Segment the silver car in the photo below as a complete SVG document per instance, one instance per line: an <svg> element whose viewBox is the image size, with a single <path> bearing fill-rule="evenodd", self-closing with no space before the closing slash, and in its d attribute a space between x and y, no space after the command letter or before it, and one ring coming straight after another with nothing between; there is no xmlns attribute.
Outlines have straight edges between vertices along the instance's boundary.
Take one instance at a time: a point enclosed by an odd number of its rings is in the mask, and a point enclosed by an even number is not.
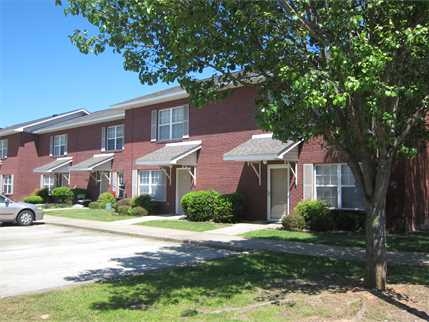
<svg viewBox="0 0 429 322"><path fill-rule="evenodd" d="M0 194L0 222L13 222L19 224L17 225L26 226L32 225L34 221L43 220L43 211L35 206L35 205L22 202L16 202Z"/></svg>

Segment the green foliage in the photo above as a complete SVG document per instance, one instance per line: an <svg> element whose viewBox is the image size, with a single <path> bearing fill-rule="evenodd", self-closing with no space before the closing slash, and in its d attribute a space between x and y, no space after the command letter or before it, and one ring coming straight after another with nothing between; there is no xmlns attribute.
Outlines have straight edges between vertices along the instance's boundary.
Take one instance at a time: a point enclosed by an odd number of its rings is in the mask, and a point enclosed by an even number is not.
<svg viewBox="0 0 429 322"><path fill-rule="evenodd" d="M242 193L234 192L236 193L227 194L223 195L223 198L225 198L231 202L232 204L234 216L237 218L240 218L244 216L245 204L245 198Z"/></svg>
<svg viewBox="0 0 429 322"><path fill-rule="evenodd" d="M234 208L232 200L232 198L226 198L223 196L219 196L215 201L213 217L212 220L217 223L232 223L236 221L236 217L234 212Z"/></svg>
<svg viewBox="0 0 429 322"><path fill-rule="evenodd" d="M117 205L116 210L116 212L120 215L128 215L131 209L132 208L128 205Z"/></svg>
<svg viewBox="0 0 429 322"><path fill-rule="evenodd" d="M125 198L123 199L122 199L117 202L117 206L127 206L131 207L132 205L132 200L129 198Z"/></svg>
<svg viewBox="0 0 429 322"><path fill-rule="evenodd" d="M100 203L96 201L92 202L91 201L88 205L88 208L93 209L100 209L105 207L102 207Z"/></svg>
<svg viewBox="0 0 429 322"><path fill-rule="evenodd" d="M149 213L145 208L138 206L137 207L129 208L128 213L129 215L134 216L147 216Z"/></svg>
<svg viewBox="0 0 429 322"><path fill-rule="evenodd" d="M310 230L317 231L325 231L334 229L334 225L333 218L330 214L329 208L327 206L324 202L317 200L306 200L298 203L292 212L296 215L301 216L304 218L306 225Z"/></svg>
<svg viewBox="0 0 429 322"><path fill-rule="evenodd" d="M330 215L334 224L334 229L338 231L354 231L352 232L361 231L365 230L366 213L361 211L341 210L330 210Z"/></svg>
<svg viewBox="0 0 429 322"><path fill-rule="evenodd" d="M107 204L111 204L111 205L113 209L116 205L116 200L114 196L111 192L105 192L101 194L100 194L97 201L99 203L100 207L101 208L105 208Z"/></svg>
<svg viewBox="0 0 429 322"><path fill-rule="evenodd" d="M44 202L43 198L37 195L31 195L24 198L24 202L32 204L43 204Z"/></svg>
<svg viewBox="0 0 429 322"><path fill-rule="evenodd" d="M74 196L74 200L76 201L80 199L87 199L89 194L87 189L81 188L73 188L72 191Z"/></svg>
<svg viewBox="0 0 429 322"><path fill-rule="evenodd" d="M154 206L150 195L141 195L132 199L132 207L141 207L145 209L150 213L153 213Z"/></svg>
<svg viewBox="0 0 429 322"><path fill-rule="evenodd" d="M34 195L40 196L43 200L43 203L45 203L49 202L50 198L50 193L48 188L43 188L36 191L35 191Z"/></svg>
<svg viewBox="0 0 429 322"><path fill-rule="evenodd" d="M72 191L69 187L64 186L62 187L57 187L52 190L52 196L55 200L56 202L61 203L71 204L73 201L74 195Z"/></svg>
<svg viewBox="0 0 429 322"><path fill-rule="evenodd" d="M296 231L303 230L305 227L305 221L304 217L298 212L294 212L291 214L283 217L282 220L282 225L284 229L289 230Z"/></svg>
<svg viewBox="0 0 429 322"><path fill-rule="evenodd" d="M188 220L193 221L208 221L214 218L216 206L217 202L221 195L215 191L193 191L184 195L181 200L182 207L185 213Z"/></svg>

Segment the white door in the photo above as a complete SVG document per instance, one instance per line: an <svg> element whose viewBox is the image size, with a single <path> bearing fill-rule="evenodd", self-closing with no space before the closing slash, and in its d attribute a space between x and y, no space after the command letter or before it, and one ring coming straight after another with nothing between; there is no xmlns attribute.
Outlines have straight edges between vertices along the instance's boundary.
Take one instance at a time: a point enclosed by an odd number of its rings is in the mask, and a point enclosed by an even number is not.
<svg viewBox="0 0 429 322"><path fill-rule="evenodd" d="M184 195L192 190L192 178L189 172L189 169L185 169L177 168L176 171L176 213L182 215L184 214L181 203L181 199Z"/></svg>
<svg viewBox="0 0 429 322"><path fill-rule="evenodd" d="M285 165L268 165L268 220L280 220L282 216L287 215L288 213L288 208L289 176L289 168Z"/></svg>

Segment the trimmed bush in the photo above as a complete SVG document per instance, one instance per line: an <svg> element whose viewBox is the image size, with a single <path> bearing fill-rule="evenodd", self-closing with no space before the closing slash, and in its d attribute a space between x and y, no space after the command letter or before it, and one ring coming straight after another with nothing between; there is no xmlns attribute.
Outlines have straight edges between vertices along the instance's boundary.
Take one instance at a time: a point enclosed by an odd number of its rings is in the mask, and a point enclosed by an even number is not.
<svg viewBox="0 0 429 322"><path fill-rule="evenodd" d="M334 224L334 229L342 231L361 231L365 229L366 215L364 211L346 210L336 209L330 211L330 215Z"/></svg>
<svg viewBox="0 0 429 322"><path fill-rule="evenodd" d="M117 213L120 215L128 215L131 208L130 206L124 205L118 205L117 208Z"/></svg>
<svg viewBox="0 0 429 322"><path fill-rule="evenodd" d="M36 191L35 191L34 195L36 195L42 198L43 199L43 203L47 203L49 202L51 198L51 194L48 188L43 188Z"/></svg>
<svg viewBox="0 0 429 322"><path fill-rule="evenodd" d="M298 215L301 215L305 220L306 225L310 230L317 231L325 231L334 230L334 225L333 218L330 214L330 211L328 207L324 202L317 200L306 200L298 203L293 212Z"/></svg>
<svg viewBox="0 0 429 322"><path fill-rule="evenodd" d="M87 189L81 188L73 188L72 191L74 196L74 200L76 201L82 199L87 199L89 194Z"/></svg>
<svg viewBox="0 0 429 322"><path fill-rule="evenodd" d="M149 213L145 208L137 206L138 207L129 208L128 214L132 216L147 216Z"/></svg>
<svg viewBox="0 0 429 322"><path fill-rule="evenodd" d="M118 201L117 200L117 204L118 208L120 206L126 206L131 207L132 205L132 200L129 198L124 198L126 199L122 199Z"/></svg>
<svg viewBox="0 0 429 322"><path fill-rule="evenodd" d="M92 202L91 201L88 205L88 208L93 209L100 209L102 208L100 203L96 201Z"/></svg>
<svg viewBox="0 0 429 322"><path fill-rule="evenodd" d="M42 204L44 203L43 198L37 195L31 195L24 198L24 202L32 204Z"/></svg>
<svg viewBox="0 0 429 322"><path fill-rule="evenodd" d="M219 223L232 223L236 221L236 217L234 211L233 202L228 198L223 197L225 196L221 196L215 200L214 210L213 217L213 221Z"/></svg>
<svg viewBox="0 0 429 322"><path fill-rule="evenodd" d="M97 201L102 209L106 208L106 205L110 203L113 209L116 205L116 199L112 193L108 192L103 192L105 193L100 194Z"/></svg>
<svg viewBox="0 0 429 322"><path fill-rule="evenodd" d="M149 195L141 195L132 199L132 207L141 207L148 211L150 213L152 213L154 208L154 207L151 196Z"/></svg>
<svg viewBox="0 0 429 322"><path fill-rule="evenodd" d="M73 202L74 195L72 191L69 187L64 186L62 187L57 187L52 190L52 195L55 201L59 203L63 203L70 204Z"/></svg>
<svg viewBox="0 0 429 322"><path fill-rule="evenodd" d="M222 197L228 200L232 203L233 211L235 217L238 218L242 217L244 214L245 202L244 197L241 193L235 192L236 193L226 194Z"/></svg>
<svg viewBox="0 0 429 322"><path fill-rule="evenodd" d="M215 210L217 201L221 196L218 192L214 191L193 191L184 195L181 200L182 207L185 213L188 220L193 221L208 221L214 219Z"/></svg>
<svg viewBox="0 0 429 322"><path fill-rule="evenodd" d="M303 230L305 227L305 220L303 216L297 213L293 212L289 215L285 216L282 217L282 223L283 229L287 230L298 231Z"/></svg>

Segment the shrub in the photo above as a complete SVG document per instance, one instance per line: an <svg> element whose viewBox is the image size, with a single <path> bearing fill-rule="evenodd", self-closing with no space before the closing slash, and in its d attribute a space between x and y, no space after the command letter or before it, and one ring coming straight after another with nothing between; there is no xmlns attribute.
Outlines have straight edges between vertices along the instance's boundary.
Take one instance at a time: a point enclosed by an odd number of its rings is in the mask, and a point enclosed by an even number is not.
<svg viewBox="0 0 429 322"><path fill-rule="evenodd" d="M223 196L219 196L219 197L215 199L214 206L213 221L219 223L232 223L236 221L236 216L234 210L233 202L231 198L228 198Z"/></svg>
<svg viewBox="0 0 429 322"><path fill-rule="evenodd" d="M72 190L68 187L65 186L61 187L57 187L52 190L52 195L56 202L61 203L65 203L69 204L72 203L74 196Z"/></svg>
<svg viewBox="0 0 429 322"><path fill-rule="evenodd" d="M232 202L233 212L235 217L238 218L242 217L244 214L245 202L244 197L241 193L235 192L236 193L226 194L222 196L231 202Z"/></svg>
<svg viewBox="0 0 429 322"><path fill-rule="evenodd" d="M51 195L51 194L48 188L43 188L38 190L33 194L42 198L43 199L43 203L48 203L50 199Z"/></svg>
<svg viewBox="0 0 429 322"><path fill-rule="evenodd" d="M213 219L214 217L216 203L220 196L219 192L213 191L193 191L184 195L181 200L182 207L185 213L188 220L193 221L208 221Z"/></svg>
<svg viewBox="0 0 429 322"><path fill-rule="evenodd" d="M304 218L306 226L311 230L316 231L326 231L334 229L334 223L333 218L330 214L330 210L324 202L317 200L306 200L298 203L293 212L298 215L302 216Z"/></svg>
<svg viewBox="0 0 429 322"><path fill-rule="evenodd" d="M37 195L31 195L24 198L24 202L32 204L43 204L44 202L43 198Z"/></svg>
<svg viewBox="0 0 429 322"><path fill-rule="evenodd" d="M91 201L88 205L89 208L92 209L98 209L102 208L100 203L96 201L92 202Z"/></svg>
<svg viewBox="0 0 429 322"><path fill-rule="evenodd" d="M118 205L117 208L117 213L120 215L128 215L131 208L130 206L124 205Z"/></svg>
<svg viewBox="0 0 429 322"><path fill-rule="evenodd" d="M106 205L110 203L113 209L116 205L116 200L113 194L109 192L105 192L101 194L100 194L97 201L102 209L106 208Z"/></svg>
<svg viewBox="0 0 429 322"><path fill-rule="evenodd" d="M152 213L154 207L151 196L149 195L141 195L132 199L132 207L141 207L145 209L150 213Z"/></svg>
<svg viewBox="0 0 429 322"><path fill-rule="evenodd" d="M75 188L71 190L73 191L74 199L76 201L81 199L85 199L87 198L89 194L87 189L79 188Z"/></svg>
<svg viewBox="0 0 429 322"><path fill-rule="evenodd" d="M330 211L330 215L334 224L334 229L344 231L360 231L365 229L365 223L366 217L365 212L361 211L349 210L344 210L336 209Z"/></svg>
<svg viewBox="0 0 429 322"><path fill-rule="evenodd" d="M131 207L132 205L132 200L129 198L124 198L126 199L122 199L117 202L117 206L119 207L120 206L126 206Z"/></svg>
<svg viewBox="0 0 429 322"><path fill-rule="evenodd" d="M132 216L147 216L149 213L145 208L138 206L137 207L129 208L128 214Z"/></svg>
<svg viewBox="0 0 429 322"><path fill-rule="evenodd" d="M295 212L293 212L289 215L285 216L282 217L282 225L284 229L289 230L303 230L305 227L305 220L303 216L302 215Z"/></svg>

